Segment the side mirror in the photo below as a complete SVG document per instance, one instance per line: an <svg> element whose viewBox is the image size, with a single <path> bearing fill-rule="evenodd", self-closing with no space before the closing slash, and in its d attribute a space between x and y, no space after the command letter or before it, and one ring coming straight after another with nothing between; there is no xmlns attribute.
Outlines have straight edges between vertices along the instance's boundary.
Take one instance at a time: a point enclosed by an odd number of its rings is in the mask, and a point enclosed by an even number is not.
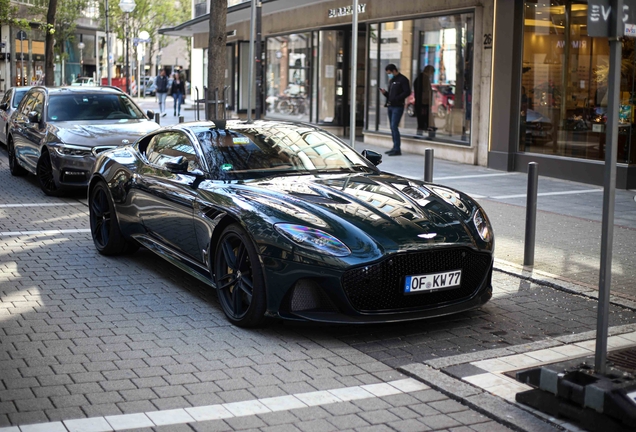
<svg viewBox="0 0 636 432"><path fill-rule="evenodd" d="M40 114L34 111L30 111L27 117L30 123L33 124L39 124L40 118Z"/></svg>
<svg viewBox="0 0 636 432"><path fill-rule="evenodd" d="M147 110L146 113L147 117L151 120L154 120L155 114L153 110Z"/></svg>
<svg viewBox="0 0 636 432"><path fill-rule="evenodd" d="M382 163L382 156L380 153L370 150L366 149L364 150L363 150L361 154L374 165L376 166Z"/></svg>
<svg viewBox="0 0 636 432"><path fill-rule="evenodd" d="M183 156L179 156L179 157L170 162L166 162L164 167L173 173L186 173L188 169L188 163L187 159Z"/></svg>
<svg viewBox="0 0 636 432"><path fill-rule="evenodd" d="M1 103L0 106L0 110L7 111L8 107L8 103Z"/></svg>

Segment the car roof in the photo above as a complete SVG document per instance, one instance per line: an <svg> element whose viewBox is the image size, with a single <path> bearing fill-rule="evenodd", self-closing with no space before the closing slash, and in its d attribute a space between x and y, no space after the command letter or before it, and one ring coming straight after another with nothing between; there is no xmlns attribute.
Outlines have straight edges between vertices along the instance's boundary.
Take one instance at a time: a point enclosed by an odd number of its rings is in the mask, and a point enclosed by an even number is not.
<svg viewBox="0 0 636 432"><path fill-rule="evenodd" d="M257 129L266 129L278 127L289 128L300 128L310 130L321 130L315 125L302 122L279 120L256 120L250 123L241 119L229 119L227 120L204 120L177 124L169 127L171 130L184 130L192 128L209 128L214 129L218 127L228 130L240 131L240 130L256 128Z"/></svg>
<svg viewBox="0 0 636 432"><path fill-rule="evenodd" d="M31 86L13 86L15 87L11 87L9 90L13 89L14 91L14 93L20 91L27 91L31 89L33 87Z"/></svg>
<svg viewBox="0 0 636 432"><path fill-rule="evenodd" d="M79 86L73 87L69 86L65 87L49 87L37 86L31 88L43 90L49 95L58 94L69 94L67 95L76 94L123 94L123 92L118 89L111 87L102 87L98 86L90 87L85 87Z"/></svg>

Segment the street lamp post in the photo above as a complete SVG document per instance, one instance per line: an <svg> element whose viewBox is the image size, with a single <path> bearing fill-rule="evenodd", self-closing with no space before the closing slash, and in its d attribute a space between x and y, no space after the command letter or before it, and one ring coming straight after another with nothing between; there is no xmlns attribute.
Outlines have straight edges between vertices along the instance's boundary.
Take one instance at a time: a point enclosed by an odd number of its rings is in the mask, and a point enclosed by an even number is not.
<svg viewBox="0 0 636 432"><path fill-rule="evenodd" d="M145 55L146 43L150 41L148 32L144 30L139 33L139 34L135 41L138 47L137 63L138 75L138 81L137 88L138 92L137 97L145 97ZM142 79L144 80L144 90L143 95L141 92ZM139 57L139 51L141 48L141 60ZM142 67L139 67L140 59ZM144 74L144 78L142 78L142 72Z"/></svg>
<svg viewBox="0 0 636 432"><path fill-rule="evenodd" d="M112 84L112 78L111 63L112 59L111 48L110 34L109 21L109 11L108 0L105 0L105 23L106 39L107 59L106 63L107 73L107 82L110 87ZM100 86L101 84L101 77L100 79Z"/></svg>
<svg viewBox="0 0 636 432"><path fill-rule="evenodd" d="M80 69L79 76L83 76L83 49L85 48L85 44L83 42L79 42L78 44L78 48L80 51Z"/></svg>
<svg viewBox="0 0 636 432"><path fill-rule="evenodd" d="M131 91L130 84L129 61L129 39L128 35L129 29L129 14L135 9L136 5L135 0L120 0L119 5L122 12L126 13L125 26L125 37L126 41L125 46L125 66L126 70L125 72L126 80L127 92L130 96Z"/></svg>

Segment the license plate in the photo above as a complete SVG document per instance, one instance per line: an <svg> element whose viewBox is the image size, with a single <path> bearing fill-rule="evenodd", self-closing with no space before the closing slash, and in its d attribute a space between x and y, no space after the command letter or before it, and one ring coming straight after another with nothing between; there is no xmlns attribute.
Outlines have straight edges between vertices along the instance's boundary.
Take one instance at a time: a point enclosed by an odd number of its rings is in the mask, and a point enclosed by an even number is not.
<svg viewBox="0 0 636 432"><path fill-rule="evenodd" d="M407 276L406 275L404 291L407 294L423 292L428 292L446 289L458 286L461 284L461 269L447 272L431 274Z"/></svg>

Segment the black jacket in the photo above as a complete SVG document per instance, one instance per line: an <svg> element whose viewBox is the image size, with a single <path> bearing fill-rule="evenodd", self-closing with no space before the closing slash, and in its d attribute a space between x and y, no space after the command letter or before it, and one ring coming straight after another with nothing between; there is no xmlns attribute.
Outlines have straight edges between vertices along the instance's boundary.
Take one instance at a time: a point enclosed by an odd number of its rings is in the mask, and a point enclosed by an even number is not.
<svg viewBox="0 0 636 432"><path fill-rule="evenodd" d="M399 74L391 79L389 83L389 88L387 94L385 95L387 98L387 106L404 106L405 99L410 95L411 91L410 83L408 79L403 74Z"/></svg>
<svg viewBox="0 0 636 432"><path fill-rule="evenodd" d="M181 94L185 94L185 82L182 80L179 81L179 84L177 84L176 80L173 80L171 90L171 94L174 95L180 92Z"/></svg>
<svg viewBox="0 0 636 432"><path fill-rule="evenodd" d="M156 86L156 92L159 93L167 93L168 89L168 78L165 76L160 76L162 75L158 76L157 77L155 82Z"/></svg>

